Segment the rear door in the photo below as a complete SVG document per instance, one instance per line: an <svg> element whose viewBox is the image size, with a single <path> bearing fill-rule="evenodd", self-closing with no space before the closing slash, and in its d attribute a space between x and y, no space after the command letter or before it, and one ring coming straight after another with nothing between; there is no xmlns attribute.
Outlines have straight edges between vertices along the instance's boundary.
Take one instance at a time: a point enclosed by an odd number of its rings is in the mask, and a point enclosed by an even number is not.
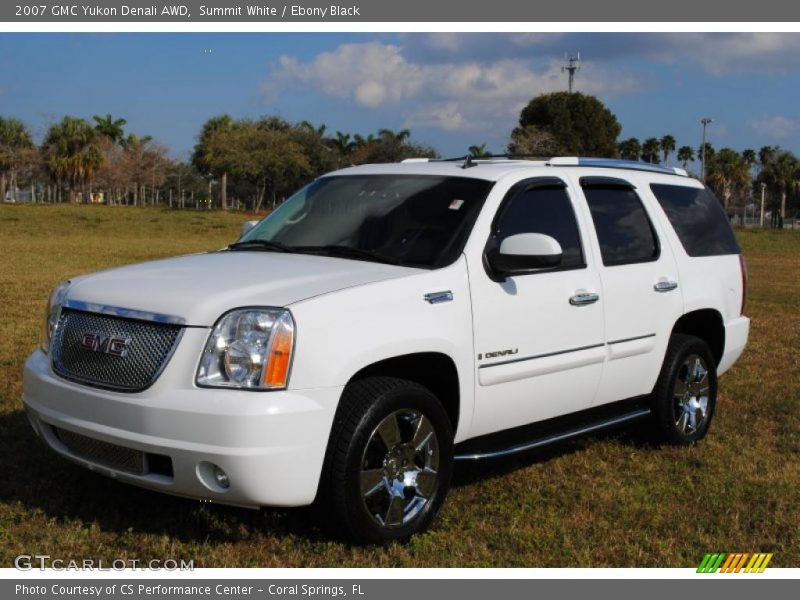
<svg viewBox="0 0 800 600"><path fill-rule="evenodd" d="M484 230L486 245L468 254L477 371L476 402L471 437L522 425L590 407L599 383L605 354L603 326L603 303L599 276L585 250L584 233L586 222L574 205L574 198L563 180L552 176L526 180L517 184L505 195L488 230ZM561 245L563 254L561 266L501 280L491 278L483 262L483 253L509 236L521 233L542 233L554 237Z"/></svg>
<svg viewBox="0 0 800 600"><path fill-rule="evenodd" d="M585 198L592 224L591 237L599 260L598 269L602 283L608 358L594 404L600 404L647 394L651 391L660 370L672 326L683 312L683 303L677 266L661 223L657 218L659 212L647 190L637 190L640 180L633 176L582 176L577 180Z"/></svg>

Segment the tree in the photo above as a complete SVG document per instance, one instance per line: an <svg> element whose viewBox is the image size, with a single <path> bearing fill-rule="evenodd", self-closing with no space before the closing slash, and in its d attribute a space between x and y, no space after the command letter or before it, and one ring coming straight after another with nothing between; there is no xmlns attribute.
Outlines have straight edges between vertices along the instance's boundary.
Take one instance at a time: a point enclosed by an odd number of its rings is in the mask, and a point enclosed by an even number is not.
<svg viewBox="0 0 800 600"><path fill-rule="evenodd" d="M555 137L552 133L534 125L518 126L513 131L506 151L511 154L546 157L556 156L563 153L559 144Z"/></svg>
<svg viewBox="0 0 800 600"><path fill-rule="evenodd" d="M776 189L780 194L781 201L776 225L782 229L785 217L787 196L800 178L800 162L791 152L775 149L767 153L769 159L765 166L762 162L762 174L767 183Z"/></svg>
<svg viewBox="0 0 800 600"><path fill-rule="evenodd" d="M641 159L642 148L640 141L636 137L631 137L619 143L618 148L619 155L621 159L637 161Z"/></svg>
<svg viewBox="0 0 800 600"><path fill-rule="evenodd" d="M434 158L438 156L435 150L428 146L412 143L408 141L410 134L406 129L395 135L388 135L381 133L376 139L373 135L366 139L355 148L351 155L352 164L384 163L397 162L409 158ZM357 143L361 136L356 136Z"/></svg>
<svg viewBox="0 0 800 600"><path fill-rule="evenodd" d="M222 167L219 156L213 153L210 148L219 148L219 144L214 143L215 138L232 127L233 119L227 114L209 118L203 126L197 144L194 149L191 160L192 164L197 168L199 172L209 178L218 178L220 182L220 200L222 209L227 211L227 182L228 170Z"/></svg>
<svg viewBox="0 0 800 600"><path fill-rule="evenodd" d="M347 133L343 133L340 131L335 131L335 137L331 141L332 145L338 152L341 157L345 157L351 153L355 146L355 144L352 140L352 136Z"/></svg>
<svg viewBox="0 0 800 600"><path fill-rule="evenodd" d="M723 206L727 212L730 207L731 199L735 191L747 189L750 182L750 174L748 165L740 154L729 148L723 148L714 155L712 160L707 160L707 179L711 187L715 188L723 200Z"/></svg>
<svg viewBox="0 0 800 600"><path fill-rule="evenodd" d="M747 165L748 169L752 170L758 162L757 154L754 149L748 148L743 150L741 154L743 159Z"/></svg>
<svg viewBox="0 0 800 600"><path fill-rule="evenodd" d="M148 136L140 138L132 134L126 138L121 166L127 184L134 188L134 203L143 207L146 203L146 187L150 183L152 201L155 202L155 189L165 181L169 163L166 148L155 142Z"/></svg>
<svg viewBox="0 0 800 600"><path fill-rule="evenodd" d="M672 135L668 134L662 137L659 141L663 159L664 164L668 163L669 156L675 151L676 147L676 140Z"/></svg>
<svg viewBox="0 0 800 600"><path fill-rule="evenodd" d="M483 143L479 145L473 145L469 146L468 151L471 156L475 158L478 158L490 156L491 153L486 149L486 143Z"/></svg>
<svg viewBox="0 0 800 600"><path fill-rule="evenodd" d="M518 127L523 128L532 125L553 136L557 145L563 153L581 156L617 157L617 139L621 131L621 126L615 116L596 97L580 93L556 92L541 95L531 100L521 112Z"/></svg>
<svg viewBox="0 0 800 600"><path fill-rule="evenodd" d="M256 210L260 208L268 191L272 194L273 206L281 192L291 190L292 182L302 178L311 178L312 168L304 152L303 146L294 138L291 125L287 128L277 120L267 118L259 121L245 120L237 121L227 128L210 138L208 152L215 156L218 166L236 177L242 177L253 182L257 188L257 199Z"/></svg>
<svg viewBox="0 0 800 600"><path fill-rule="evenodd" d="M402 144L410 138L411 133L409 129L403 129L399 131L395 131L390 129L380 129L378 132L379 137L382 139L400 143Z"/></svg>
<svg viewBox="0 0 800 600"><path fill-rule="evenodd" d="M5 200L9 183L14 191L17 187L16 174L23 165L33 159L33 145L30 133L24 124L19 119L0 117L0 202Z"/></svg>
<svg viewBox="0 0 800 600"><path fill-rule="evenodd" d="M655 136L644 140L642 147L642 159L647 162L657 164L660 162L660 156L661 148L659 140Z"/></svg>
<svg viewBox="0 0 800 600"><path fill-rule="evenodd" d="M128 123L124 118L114 119L111 114L108 114L104 117L94 114L93 119L96 123L94 129L115 143L119 143L124 137L124 132L123 127Z"/></svg>
<svg viewBox="0 0 800 600"><path fill-rule="evenodd" d="M92 178L102 163L103 158L98 143L98 133L88 122L82 119L66 116L58 123L52 125L45 136L42 151L46 166L52 178L59 184L66 183L70 201L75 201L77 190L84 192L87 184L91 184Z"/></svg>
<svg viewBox="0 0 800 600"><path fill-rule="evenodd" d="M688 162L693 161L695 157L694 152L691 146L683 146L678 149L677 153L677 157L685 170L688 166Z"/></svg>

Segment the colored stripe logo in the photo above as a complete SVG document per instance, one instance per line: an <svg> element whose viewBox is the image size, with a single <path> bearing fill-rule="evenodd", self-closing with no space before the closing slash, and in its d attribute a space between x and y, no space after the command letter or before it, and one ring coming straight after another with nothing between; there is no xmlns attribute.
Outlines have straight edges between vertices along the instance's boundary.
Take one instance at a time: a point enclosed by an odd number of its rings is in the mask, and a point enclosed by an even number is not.
<svg viewBox="0 0 800 600"><path fill-rule="evenodd" d="M701 573L763 573L767 566L773 556L773 553L706 553L696 572Z"/></svg>

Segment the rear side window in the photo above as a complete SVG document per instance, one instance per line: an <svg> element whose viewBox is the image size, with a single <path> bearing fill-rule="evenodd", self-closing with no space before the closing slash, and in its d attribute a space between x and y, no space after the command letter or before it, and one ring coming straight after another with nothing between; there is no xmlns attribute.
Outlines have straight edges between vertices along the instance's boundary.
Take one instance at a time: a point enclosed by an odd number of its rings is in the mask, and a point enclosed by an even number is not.
<svg viewBox="0 0 800 600"><path fill-rule="evenodd" d="M651 189L667 216L688 255L694 257L739 254L740 250L731 227L718 199L707 189L673 185L651 184Z"/></svg>
<svg viewBox="0 0 800 600"><path fill-rule="evenodd" d="M539 233L549 235L558 241L562 249L562 260L559 269L579 268L585 266L577 222L570 199L563 186L538 186L521 191L513 196L503 209L499 217L494 238L498 246L507 237L522 233Z"/></svg>
<svg viewBox="0 0 800 600"><path fill-rule="evenodd" d="M632 187L621 180L621 185L605 183L596 184L582 179L581 183L588 203L599 241L604 266L612 266L652 261L658 258L660 252L657 238L640 199Z"/></svg>

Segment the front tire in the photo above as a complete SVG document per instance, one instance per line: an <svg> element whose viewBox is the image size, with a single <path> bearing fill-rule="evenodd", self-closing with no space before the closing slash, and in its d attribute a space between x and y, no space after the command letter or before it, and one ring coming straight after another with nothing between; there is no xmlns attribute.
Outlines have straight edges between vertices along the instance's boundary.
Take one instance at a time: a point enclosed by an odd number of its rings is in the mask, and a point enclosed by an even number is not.
<svg viewBox="0 0 800 600"><path fill-rule="evenodd" d="M453 461L453 434L448 415L436 397L426 388L406 380L384 377L374 377L354 382L345 389L337 411L329 443L319 496L324 508L349 537L363 543L382 543L394 540L404 540L430 526L445 498L451 478Z"/></svg>
<svg viewBox="0 0 800 600"><path fill-rule="evenodd" d="M670 340L662 369L653 393L653 405L656 434L660 441L675 445L688 445L700 440L706 435L715 411L717 392L717 382L716 363L708 345L701 339L690 335L674 334Z"/></svg>

